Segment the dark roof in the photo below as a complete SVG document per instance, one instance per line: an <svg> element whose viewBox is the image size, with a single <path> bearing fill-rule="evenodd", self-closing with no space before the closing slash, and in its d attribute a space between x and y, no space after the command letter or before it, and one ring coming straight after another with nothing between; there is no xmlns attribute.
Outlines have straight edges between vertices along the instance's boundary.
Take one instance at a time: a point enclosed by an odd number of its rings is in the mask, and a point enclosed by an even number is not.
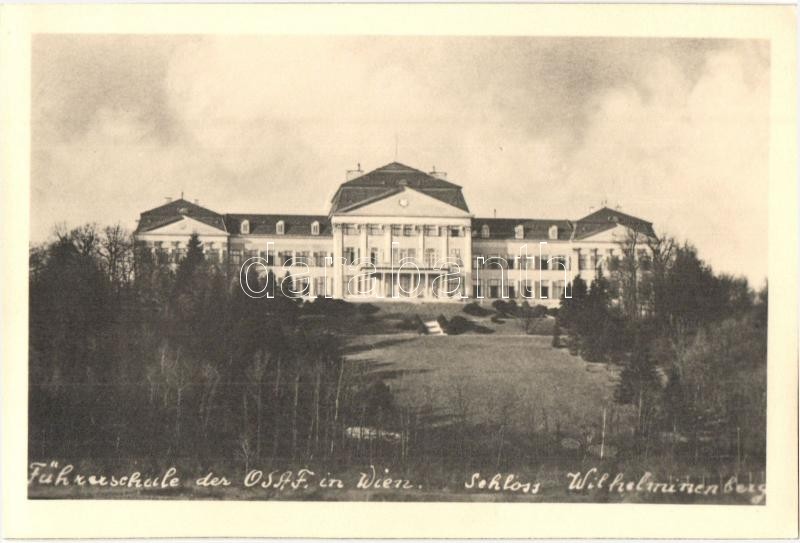
<svg viewBox="0 0 800 543"><path fill-rule="evenodd" d="M225 221L229 232L234 235L240 233L241 221L246 220L250 221L250 235L275 235L278 221L284 220L284 236L311 236L311 224L316 221L320 224L320 236L332 236L332 228L328 216L312 215L236 214L226 214Z"/></svg>
<svg viewBox="0 0 800 543"><path fill-rule="evenodd" d="M549 228L554 225L558 227L558 240L571 240L573 225L569 220L525 219L501 218L472 218L472 228L475 240L486 239L515 239L515 228L519 225L523 225L523 239L545 240L549 239ZM481 230L484 225L489 225L489 238L481 238Z"/></svg>
<svg viewBox="0 0 800 543"><path fill-rule="evenodd" d="M165 226L179 220L186 216L218 229L225 231L225 223L222 215L181 198L145 212L141 213L137 228L135 233L141 233Z"/></svg>
<svg viewBox="0 0 800 543"><path fill-rule="evenodd" d="M406 187L416 190L443 202L468 212L469 211L460 186L419 170L394 162L341 184L332 200L331 213L349 211L400 192Z"/></svg>
<svg viewBox="0 0 800 543"><path fill-rule="evenodd" d="M649 237L656 237L652 223L607 207L604 207L576 221L576 226L575 239L582 239L610 229L619 225L623 225Z"/></svg>

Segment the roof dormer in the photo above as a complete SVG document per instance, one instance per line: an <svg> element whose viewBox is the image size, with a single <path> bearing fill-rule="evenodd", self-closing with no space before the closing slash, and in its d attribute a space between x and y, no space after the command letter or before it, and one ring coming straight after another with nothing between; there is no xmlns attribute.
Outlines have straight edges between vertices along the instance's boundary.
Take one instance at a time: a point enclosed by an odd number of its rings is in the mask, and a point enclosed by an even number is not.
<svg viewBox="0 0 800 543"><path fill-rule="evenodd" d="M484 238L489 238L490 236L490 230L489 225L485 224L483 224L481 228L481 237Z"/></svg>
<svg viewBox="0 0 800 543"><path fill-rule="evenodd" d="M241 221L240 226L240 233L243 234L249 234L250 232L250 225L249 220L246 219Z"/></svg>
<svg viewBox="0 0 800 543"><path fill-rule="evenodd" d="M311 224L311 234L315 236L319 235L320 231L320 226L319 221L313 221Z"/></svg>
<svg viewBox="0 0 800 543"><path fill-rule="evenodd" d="M548 235L549 239L553 240L557 240L559 235L559 230L557 225L551 225L548 231Z"/></svg>
<svg viewBox="0 0 800 543"><path fill-rule="evenodd" d="M276 234L279 235L284 235L285 233L285 223L283 220L279 220L276 224Z"/></svg>
<svg viewBox="0 0 800 543"><path fill-rule="evenodd" d="M518 224L520 225L515 226L514 232L515 238L516 239L523 239L524 237L524 227L522 224Z"/></svg>

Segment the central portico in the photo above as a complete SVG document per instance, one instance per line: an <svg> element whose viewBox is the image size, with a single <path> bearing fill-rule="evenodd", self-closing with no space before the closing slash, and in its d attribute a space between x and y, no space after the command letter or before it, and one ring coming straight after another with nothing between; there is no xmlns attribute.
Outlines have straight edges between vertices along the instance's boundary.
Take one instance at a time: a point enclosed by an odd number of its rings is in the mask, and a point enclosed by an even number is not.
<svg viewBox="0 0 800 543"><path fill-rule="evenodd" d="M333 233L333 295L337 298L415 298L432 299L469 297L472 293L471 246L471 217L460 186L447 181L441 172L428 173L397 163L392 163L364 175L358 170L350 173L351 179L341 185L333 199L330 217Z"/></svg>

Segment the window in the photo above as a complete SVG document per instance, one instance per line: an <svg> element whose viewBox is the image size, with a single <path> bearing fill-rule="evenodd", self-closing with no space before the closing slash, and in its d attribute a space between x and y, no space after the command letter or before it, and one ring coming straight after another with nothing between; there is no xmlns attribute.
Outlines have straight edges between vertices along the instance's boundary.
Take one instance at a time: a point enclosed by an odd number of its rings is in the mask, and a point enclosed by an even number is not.
<svg viewBox="0 0 800 543"><path fill-rule="evenodd" d="M380 225L369 225L368 232L370 236L378 236L382 235L382 226Z"/></svg>
<svg viewBox="0 0 800 543"><path fill-rule="evenodd" d="M578 269L581 270L586 270L587 268L587 256L585 252L581 251L579 252L578 261Z"/></svg>
<svg viewBox="0 0 800 543"><path fill-rule="evenodd" d="M309 266L313 265L313 262L311 260L309 251L298 251L295 256L294 263L297 264L305 264Z"/></svg>
<svg viewBox="0 0 800 543"><path fill-rule="evenodd" d="M278 265L283 266L290 266L292 262L292 251L281 251L277 253L278 259Z"/></svg>
<svg viewBox="0 0 800 543"><path fill-rule="evenodd" d="M314 221L311 225L311 234L315 236L320 234L320 226L318 221Z"/></svg>
<svg viewBox="0 0 800 543"><path fill-rule="evenodd" d="M531 298L535 297L534 289L531 281L525 280L522 284L522 293L523 297L527 298Z"/></svg>
<svg viewBox="0 0 800 543"><path fill-rule="evenodd" d="M453 260L458 263L459 266L464 265L462 264L461 255L461 250L457 248L451 248L449 252L449 256L451 260Z"/></svg>
<svg viewBox="0 0 800 543"><path fill-rule="evenodd" d="M314 279L314 294L318 296L326 296L328 293L326 287L326 282L325 277L318 277Z"/></svg>
<svg viewBox="0 0 800 543"><path fill-rule="evenodd" d="M356 225L352 224L345 224L344 227L344 234L347 235L357 235L357 229Z"/></svg>
<svg viewBox="0 0 800 543"><path fill-rule="evenodd" d="M276 224L276 234L279 235L284 235L285 233L285 224L283 220L279 220Z"/></svg>
<svg viewBox="0 0 800 543"><path fill-rule="evenodd" d="M243 253L239 250L232 250L231 249L230 254L231 263L237 266L241 264L242 254Z"/></svg>
<svg viewBox="0 0 800 543"><path fill-rule="evenodd" d="M490 234L490 231L489 226L484 224L481 228L481 237L484 238L489 238Z"/></svg>
<svg viewBox="0 0 800 543"><path fill-rule="evenodd" d="M414 235L414 226L412 225L404 225L403 230L403 235L407 237L410 237Z"/></svg>
<svg viewBox="0 0 800 543"><path fill-rule="evenodd" d="M301 296L308 296L310 292L310 286L309 277L303 276L294 279L294 284L293 286L296 293Z"/></svg>
<svg viewBox="0 0 800 543"><path fill-rule="evenodd" d="M523 239L524 237L524 229L523 225L520 224L515 227L515 239Z"/></svg>
<svg viewBox="0 0 800 543"><path fill-rule="evenodd" d="M487 269L494 269L501 270L504 268L503 259L498 255L492 255L484 261Z"/></svg>
<svg viewBox="0 0 800 543"><path fill-rule="evenodd" d="M450 237L461 237L461 228L456 226L457 227L450 227Z"/></svg>
<svg viewBox="0 0 800 543"><path fill-rule="evenodd" d="M398 237L402 235L402 227L399 225L392 225L391 229L392 231L392 236Z"/></svg>
<svg viewBox="0 0 800 543"><path fill-rule="evenodd" d="M435 264L438 259L438 255L436 249L432 248L426 248L425 251L425 263L426 267L432 268Z"/></svg>
<svg viewBox="0 0 800 543"><path fill-rule="evenodd" d="M326 253L322 252L314 252L313 255L313 266L316 267L325 267L325 259Z"/></svg>
<svg viewBox="0 0 800 543"><path fill-rule="evenodd" d="M439 234L439 230L437 226L426 226L425 229L425 235L431 237L437 237Z"/></svg>
<svg viewBox="0 0 800 543"><path fill-rule="evenodd" d="M516 298L516 290L514 285L513 284L509 284L507 288L508 296L510 298Z"/></svg>
<svg viewBox="0 0 800 543"><path fill-rule="evenodd" d="M249 220L244 220L243 219L240 225L240 233L243 234L249 234L250 232L250 225Z"/></svg>
<svg viewBox="0 0 800 543"><path fill-rule="evenodd" d="M357 257L357 253L356 248L352 247L345 247L343 255L347 264L351 265L355 262Z"/></svg>
<svg viewBox="0 0 800 543"><path fill-rule="evenodd" d="M259 256L265 260L266 260L267 265L272 266L274 265L274 251L270 251L264 250L259 252Z"/></svg>
<svg viewBox="0 0 800 543"><path fill-rule="evenodd" d="M541 259L536 258L538 262L539 260L540 268L537 269L546 270L550 269L549 263L548 261L550 257L547 255L542 255Z"/></svg>
<svg viewBox="0 0 800 543"><path fill-rule="evenodd" d="M562 280L558 280L553 282L553 291L552 293L554 298L560 298L564 297L565 293L565 282Z"/></svg>
<svg viewBox="0 0 800 543"><path fill-rule="evenodd" d="M373 246L370 250L370 263L373 265L377 266L379 262L379 257L380 253L378 248Z"/></svg>
<svg viewBox="0 0 800 543"><path fill-rule="evenodd" d="M566 256L562 255L556 255L551 257L550 261L551 269L556 270L564 270L568 269L567 266L567 261Z"/></svg>
<svg viewBox="0 0 800 543"><path fill-rule="evenodd" d="M548 238L553 240L558 239L559 231L558 226L554 225L551 225L548 232L549 236L550 237Z"/></svg>
<svg viewBox="0 0 800 543"><path fill-rule="evenodd" d="M499 280L495 279L491 279L489 282L489 298L500 298L500 287Z"/></svg>
<svg viewBox="0 0 800 543"><path fill-rule="evenodd" d="M549 281L545 280L541 282L539 290L539 297L542 298L549 298Z"/></svg>

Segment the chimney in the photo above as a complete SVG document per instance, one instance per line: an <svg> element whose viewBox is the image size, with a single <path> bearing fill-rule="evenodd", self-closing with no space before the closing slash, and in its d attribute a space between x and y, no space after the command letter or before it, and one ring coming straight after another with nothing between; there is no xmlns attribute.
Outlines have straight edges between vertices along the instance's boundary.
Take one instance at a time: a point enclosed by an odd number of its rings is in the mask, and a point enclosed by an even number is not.
<svg viewBox="0 0 800 543"><path fill-rule="evenodd" d="M493 210L493 217L496 218L497 218L497 212L495 207Z"/></svg>
<svg viewBox="0 0 800 543"><path fill-rule="evenodd" d="M595 211L595 207L594 206L590 206L589 208L589 212L590 214L594 212Z"/></svg>
<svg viewBox="0 0 800 543"><path fill-rule="evenodd" d="M621 205L618 201L615 207L615 209L619 211L620 209L621 211Z"/></svg>
<svg viewBox="0 0 800 543"><path fill-rule="evenodd" d="M194 202L195 205L199 205L199 199L195 199Z"/></svg>
<svg viewBox="0 0 800 543"><path fill-rule="evenodd" d="M347 170L346 173L346 181L349 181L356 178L361 176L363 173L360 163L358 163L356 169L354 170Z"/></svg>
<svg viewBox="0 0 800 543"><path fill-rule="evenodd" d="M439 171L437 171L435 165L434 165L429 173L429 175L430 175L439 179L446 180L447 178L447 172Z"/></svg>
<svg viewBox="0 0 800 543"><path fill-rule="evenodd" d="M166 202L168 203L172 202L172 197L165 197Z"/></svg>

